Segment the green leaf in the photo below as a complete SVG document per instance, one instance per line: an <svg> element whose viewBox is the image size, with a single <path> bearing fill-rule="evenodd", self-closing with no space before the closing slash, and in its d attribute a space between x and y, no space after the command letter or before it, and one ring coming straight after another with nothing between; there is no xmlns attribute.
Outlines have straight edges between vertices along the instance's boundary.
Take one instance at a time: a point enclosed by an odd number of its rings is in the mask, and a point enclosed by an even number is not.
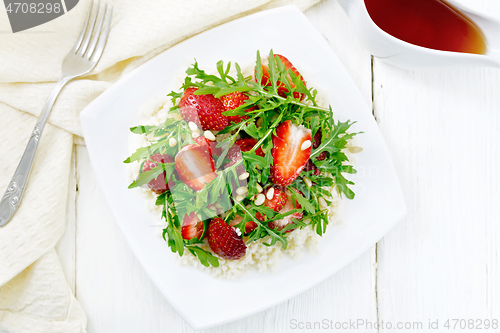
<svg viewBox="0 0 500 333"><path fill-rule="evenodd" d="M163 167L162 166L158 166L148 171L140 173L137 179L130 184L128 188L130 189L142 186L143 185L147 184L153 179L154 179L160 175L163 171Z"/></svg>
<svg viewBox="0 0 500 333"><path fill-rule="evenodd" d="M205 266L205 267L209 267L210 265L214 267L219 267L219 263L218 259L209 252L204 250L197 246L186 246L187 249L195 256L200 260L201 264Z"/></svg>

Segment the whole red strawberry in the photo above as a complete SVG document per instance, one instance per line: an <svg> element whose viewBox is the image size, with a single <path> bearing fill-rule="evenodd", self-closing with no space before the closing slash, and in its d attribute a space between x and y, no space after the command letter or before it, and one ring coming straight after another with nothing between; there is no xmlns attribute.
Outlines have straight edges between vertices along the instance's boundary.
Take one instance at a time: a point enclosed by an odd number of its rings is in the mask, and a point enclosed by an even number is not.
<svg viewBox="0 0 500 333"><path fill-rule="evenodd" d="M272 229L277 228L277 230L281 230L289 224L293 223L292 218L295 218L301 220L303 217L303 212L299 211L285 217L283 219L269 222L268 227ZM295 200L292 200L291 195L289 191L285 194L287 195L287 199L286 203L279 212L281 214L285 213L293 209L301 209L301 205ZM299 195L304 195L298 190L294 189ZM286 231L290 232L294 229Z"/></svg>
<svg viewBox="0 0 500 333"><path fill-rule="evenodd" d="M219 218L215 218L209 223L208 234L208 240L210 247L214 253L225 259L240 259L246 254L246 246L243 240L236 232L234 228L229 225L223 220Z"/></svg>
<svg viewBox="0 0 500 333"><path fill-rule="evenodd" d="M148 158L143 164L141 172L146 172L151 170L159 165L158 163L173 163L174 159L170 155L157 153ZM157 178L153 179L148 183L148 187L157 194L161 194L168 190L170 185L170 187L174 185L173 181L169 179L167 184L165 180L166 176L166 172L162 172L164 173L159 174Z"/></svg>
<svg viewBox="0 0 500 333"><path fill-rule="evenodd" d="M274 59L280 59L286 69L291 70L298 78L299 76L301 80L306 86L306 82L299 72L286 57L278 54L274 54ZM268 66L263 64L262 67L263 76L262 77L261 84L265 86L271 86L272 84L270 79L269 70ZM286 96L289 92L289 91L285 84L279 81L277 82L278 90L278 94L283 97L287 97ZM302 100L305 98L305 94L300 93L295 91L292 97ZM288 74L288 78L290 82L290 86L294 89L295 85L291 80L290 76Z"/></svg>
<svg viewBox="0 0 500 333"><path fill-rule="evenodd" d="M180 179L193 190L198 191L205 187L212 180L217 177L214 162L212 158L205 147L203 147L197 144L192 144L184 147L178 152L175 158L175 167Z"/></svg>
<svg viewBox="0 0 500 333"><path fill-rule="evenodd" d="M221 96L220 98L222 102L224 111L229 111L235 109L240 106L244 104L248 100L248 96L241 92L234 92L229 94ZM237 115L233 116L227 116L229 123L233 122L237 123L250 118L247 116L242 116ZM255 110L255 107L251 107L245 111Z"/></svg>
<svg viewBox="0 0 500 333"><path fill-rule="evenodd" d="M187 214L184 216L182 224L182 235L183 239L189 240L195 238L201 240L203 235L204 229L204 224L198 217L195 212L191 212L189 215Z"/></svg>
<svg viewBox="0 0 500 333"><path fill-rule="evenodd" d="M275 212L279 212L285 205L287 201L287 196L283 187L278 186L274 186L267 189L264 194L265 194L266 198L263 205L269 208L274 210ZM266 221L267 217L259 212L256 213L256 218L261 221ZM268 199L268 195L272 190L273 194L272 199Z"/></svg>
<svg viewBox="0 0 500 333"><path fill-rule="evenodd" d="M214 130L218 131L224 129L229 124L226 116L222 115L223 109L222 101L210 94L196 95L193 93L198 89L194 87L189 87L184 92L179 103L180 113L183 119L187 122L192 122L204 130Z"/></svg>
<svg viewBox="0 0 500 333"><path fill-rule="evenodd" d="M287 186L293 182L303 169L309 159L311 152L312 139L311 130L306 128L302 125L298 126L287 120L279 125L276 129L276 134L272 137L273 147L271 151L273 158L273 164L271 167L271 179L274 184L282 186Z"/></svg>

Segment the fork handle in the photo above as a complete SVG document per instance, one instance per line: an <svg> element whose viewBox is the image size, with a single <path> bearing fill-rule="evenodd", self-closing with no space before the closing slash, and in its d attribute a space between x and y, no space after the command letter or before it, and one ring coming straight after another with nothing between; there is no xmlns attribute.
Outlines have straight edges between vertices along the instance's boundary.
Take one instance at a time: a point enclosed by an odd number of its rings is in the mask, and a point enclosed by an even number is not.
<svg viewBox="0 0 500 333"><path fill-rule="evenodd" d="M33 164L40 138L53 105L59 93L64 86L71 78L61 77L53 89L46 102L35 126L32 132L26 148L15 172L0 203L0 227L2 227L8 223L18 208L25 190L26 186Z"/></svg>

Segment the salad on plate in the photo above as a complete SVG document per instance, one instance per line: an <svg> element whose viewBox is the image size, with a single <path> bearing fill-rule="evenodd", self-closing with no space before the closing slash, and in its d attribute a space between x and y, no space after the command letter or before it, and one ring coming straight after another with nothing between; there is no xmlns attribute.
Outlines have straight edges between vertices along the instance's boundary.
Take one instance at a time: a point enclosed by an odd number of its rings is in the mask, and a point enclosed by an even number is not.
<svg viewBox="0 0 500 333"><path fill-rule="evenodd" d="M185 262L199 267L203 266L229 276L228 272L255 266L262 268L273 264L281 254L317 242L317 238L325 233L328 225L336 218L340 198L354 199L353 183L344 176L355 172L350 156L362 149L355 146L353 138L359 133L350 133L351 121L341 122L334 119L332 108L320 105L317 91L308 85L305 79L285 56L271 52L264 60L258 51L255 66L250 73L244 73L238 64L218 62L214 73L202 70L196 61L188 68L180 90L168 94L170 101L157 111L156 120L147 125L132 127L131 132L142 137L142 143L124 162L135 166L130 188L140 188L150 197L164 222L163 237L172 251L182 257ZM276 259L270 264L270 258Z"/></svg>

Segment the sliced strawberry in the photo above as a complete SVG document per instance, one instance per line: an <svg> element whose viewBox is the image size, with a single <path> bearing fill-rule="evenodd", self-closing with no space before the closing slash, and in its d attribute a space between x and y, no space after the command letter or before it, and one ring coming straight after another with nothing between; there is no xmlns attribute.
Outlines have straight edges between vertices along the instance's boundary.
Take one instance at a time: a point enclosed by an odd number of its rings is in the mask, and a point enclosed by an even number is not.
<svg viewBox="0 0 500 333"><path fill-rule="evenodd" d="M159 165L158 163L174 163L174 158L169 155L157 153L149 157L143 164L141 172L149 171ZM159 174L157 178L153 179L148 183L148 187L157 194L163 193L173 186L174 182L169 178L167 185L165 181L166 176L166 172L162 172L164 173Z"/></svg>
<svg viewBox="0 0 500 333"><path fill-rule="evenodd" d="M265 206L269 208L274 210L275 212L279 212L285 205L287 201L287 196L285 192L284 188L283 188L279 186L274 186L267 189L265 193L266 198L263 204ZM256 213L256 218L261 221L266 221L267 217L259 212ZM268 196L268 191L272 188L274 193L272 199L268 199L267 194Z"/></svg>
<svg viewBox="0 0 500 333"><path fill-rule="evenodd" d="M248 100L248 96L241 92L234 92L229 94L222 96L220 98L222 102L224 111L228 111L233 110L242 105ZM229 123L233 122L237 123L250 118L247 116L242 116L237 115L233 116L227 116ZM244 111L255 110L255 107L252 107Z"/></svg>
<svg viewBox="0 0 500 333"><path fill-rule="evenodd" d="M194 87L189 87L184 92L179 102L180 113L183 119L187 122L193 122L204 130L216 130L218 131L224 129L229 124L226 116L222 115L223 109L222 101L210 94L196 95L193 93L198 89Z"/></svg>
<svg viewBox="0 0 500 333"><path fill-rule="evenodd" d="M240 259L246 254L246 246L243 240L236 232L234 228L229 225L223 220L219 218L215 218L209 223L208 234L208 240L210 247L214 253L225 259Z"/></svg>
<svg viewBox="0 0 500 333"><path fill-rule="evenodd" d="M303 171L310 172L308 171L313 171L313 173L312 174L317 176L321 175L321 171L315 166L313 162L309 159L304 168Z"/></svg>
<svg viewBox="0 0 500 333"><path fill-rule="evenodd" d="M254 147L257 142L258 141L252 138L248 138L246 139L238 139L235 143L228 151L226 158L232 160L224 165L224 169L233 165L237 162L242 159L241 151L245 152L249 151ZM255 152L258 155L264 157L265 155L260 146ZM244 167L241 168L238 167L238 173L244 173Z"/></svg>
<svg viewBox="0 0 500 333"><path fill-rule="evenodd" d="M311 152L311 146L302 150L304 142L312 140L311 130L306 128L302 125L298 126L287 120L279 125L276 129L276 135L272 137L273 147L271 151L273 158L273 164L271 167L271 179L274 184L284 186L288 186L301 172L309 159Z"/></svg>
<svg viewBox="0 0 500 333"><path fill-rule="evenodd" d="M314 136L313 141L313 146L312 144L313 149L317 149L321 143L322 137L322 133L321 129L318 129ZM315 158L320 161L321 161L325 160L327 156L327 152L323 151Z"/></svg>
<svg viewBox="0 0 500 333"><path fill-rule="evenodd" d="M275 59L279 58L285 67L285 68L291 70L298 78L299 76L301 80L306 86L306 82L299 72L286 57L278 54L274 54ZM261 84L265 86L271 86L271 83L268 66L263 64L262 67L263 76L262 77ZM285 84L279 81L277 82L278 90L278 94L283 97L287 97L286 96L289 92L289 91ZM300 93L295 91L292 97L302 100L305 98L305 94ZM291 80L290 76L288 74L288 78L290 82L291 87L294 88L295 84Z"/></svg>
<svg viewBox="0 0 500 333"><path fill-rule="evenodd" d="M272 229L277 228L277 230L281 230L287 225L293 223L292 218L295 218L301 220L303 217L303 212L299 211L285 217L283 219L269 222L268 227ZM290 192L286 191L287 200L285 206L278 212L281 214L285 213L293 209L301 209L301 205L296 200L292 200ZM298 193L301 195L303 194L299 191L294 189ZM286 231L290 232L294 229Z"/></svg>
<svg viewBox="0 0 500 333"><path fill-rule="evenodd" d="M239 146L241 150L241 151L246 152L251 150L255 145L258 141L255 139L251 138L247 138L245 139L240 139L235 142L235 144ZM262 149L262 147L260 147L254 152L259 156L264 157L265 155Z"/></svg>
<svg viewBox="0 0 500 333"><path fill-rule="evenodd" d="M193 238L197 238L197 239L201 240L203 235L204 229L204 224L198 217L195 212L192 212L188 215L187 213L184 217L182 224L182 235L183 239L189 240Z"/></svg>
<svg viewBox="0 0 500 333"><path fill-rule="evenodd" d="M180 178L183 182L191 188L196 191L200 190L206 186L212 180L217 177L214 162L212 158L206 149L206 147L199 146L198 144L192 144L184 147L179 151L175 158L175 167Z"/></svg>
<svg viewBox="0 0 500 333"><path fill-rule="evenodd" d="M223 168L224 169L225 169L233 165L237 162L242 159L242 157L241 150L239 146L235 144L229 148L228 153L227 153L225 158L231 160L225 164ZM244 171L245 170L241 171L244 172Z"/></svg>
<svg viewBox="0 0 500 333"><path fill-rule="evenodd" d="M217 141L211 141L207 139L203 136L198 137L193 140L199 145L206 148L209 153L212 157L216 156L220 156L221 152L222 154L222 149L216 147L218 143Z"/></svg>
<svg viewBox="0 0 500 333"><path fill-rule="evenodd" d="M245 225L245 233L249 233L255 229L256 227L257 229L257 224L253 221L247 221ZM235 226L241 222L243 218L240 216L235 216L230 222L230 226Z"/></svg>

